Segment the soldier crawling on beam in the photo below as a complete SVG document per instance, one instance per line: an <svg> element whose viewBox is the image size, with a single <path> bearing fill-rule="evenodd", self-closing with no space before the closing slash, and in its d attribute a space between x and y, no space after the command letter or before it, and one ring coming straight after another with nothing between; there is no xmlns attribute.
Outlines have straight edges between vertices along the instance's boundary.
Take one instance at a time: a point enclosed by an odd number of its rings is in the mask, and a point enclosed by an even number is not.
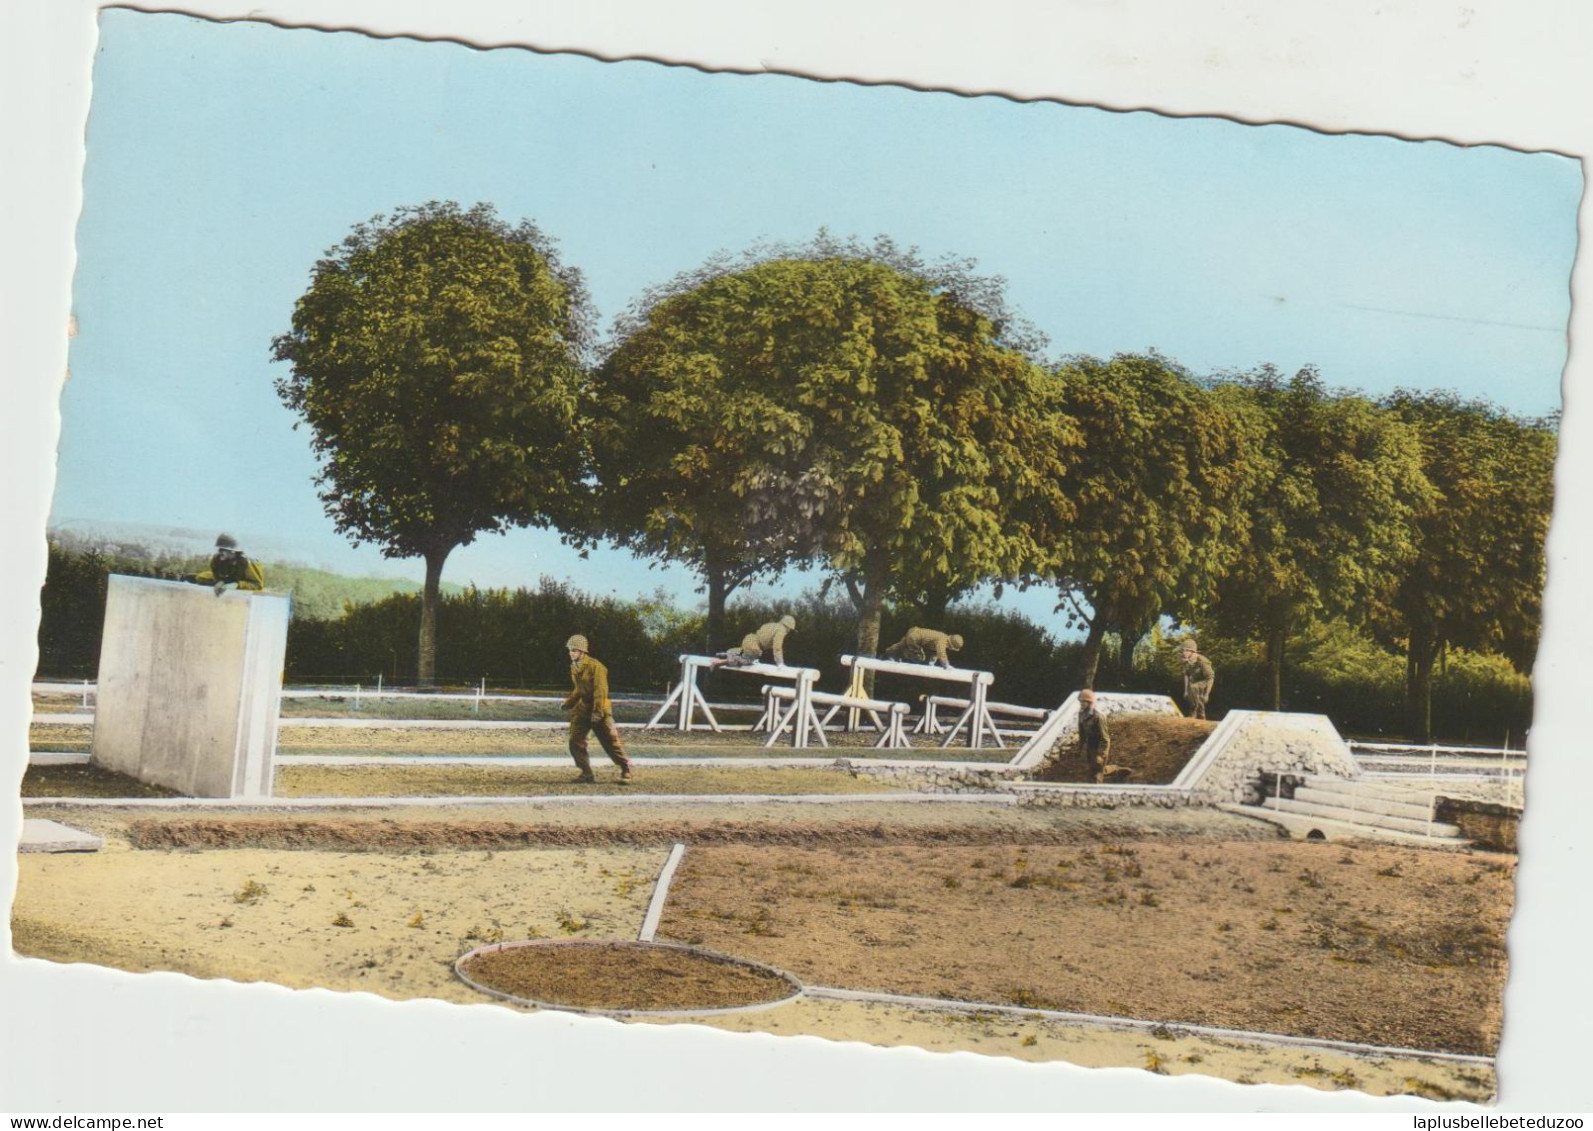
<svg viewBox="0 0 1593 1131"><path fill-rule="evenodd" d="M886 649L884 655L888 658L909 662L934 663L948 669L952 667L947 653L960 650L964 643L963 636L920 627L913 627L895 644Z"/></svg>
<svg viewBox="0 0 1593 1131"><path fill-rule="evenodd" d="M783 644L786 636L797 629L795 619L787 613L777 621L764 624L756 632L745 636L739 648L733 649L719 655L728 667L742 667L760 662L766 653L772 654L773 664L784 668Z"/></svg>

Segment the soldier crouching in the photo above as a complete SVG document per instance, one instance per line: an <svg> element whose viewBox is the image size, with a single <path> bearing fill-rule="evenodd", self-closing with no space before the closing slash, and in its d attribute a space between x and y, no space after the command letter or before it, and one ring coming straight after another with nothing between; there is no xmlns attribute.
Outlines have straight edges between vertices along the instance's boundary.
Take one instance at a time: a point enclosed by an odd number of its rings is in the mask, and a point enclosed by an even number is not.
<svg viewBox="0 0 1593 1131"><path fill-rule="evenodd" d="M606 666L588 655L588 640L578 633L567 641L573 689L563 704L570 712L569 751L580 771L577 781L583 783L595 782L589 758L587 738L592 732L612 762L620 768L620 784L630 783L632 776L631 762L625 753L612 713Z"/></svg>

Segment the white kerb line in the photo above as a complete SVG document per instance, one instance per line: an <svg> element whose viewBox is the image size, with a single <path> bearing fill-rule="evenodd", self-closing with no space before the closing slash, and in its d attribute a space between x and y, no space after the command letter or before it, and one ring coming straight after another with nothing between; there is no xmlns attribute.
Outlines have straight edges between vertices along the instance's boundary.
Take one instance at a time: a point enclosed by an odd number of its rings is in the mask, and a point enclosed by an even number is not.
<svg viewBox="0 0 1593 1131"><path fill-rule="evenodd" d="M670 884L686 849L685 844L676 842L673 846L659 875L637 941L646 942L653 941L662 915Z"/></svg>

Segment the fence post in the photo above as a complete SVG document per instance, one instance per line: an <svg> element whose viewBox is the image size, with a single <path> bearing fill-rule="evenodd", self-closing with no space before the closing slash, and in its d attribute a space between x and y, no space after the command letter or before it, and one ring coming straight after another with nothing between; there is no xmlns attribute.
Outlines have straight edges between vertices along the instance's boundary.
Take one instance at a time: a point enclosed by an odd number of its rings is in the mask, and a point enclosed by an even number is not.
<svg viewBox="0 0 1593 1131"><path fill-rule="evenodd" d="M83 682L82 705L86 709L89 705L89 681L85 679Z"/></svg>
<svg viewBox="0 0 1593 1131"><path fill-rule="evenodd" d="M382 694L383 678L383 674L378 672L377 685L375 694L377 698L380 698Z"/></svg>
<svg viewBox="0 0 1593 1131"><path fill-rule="evenodd" d="M485 677L481 676L476 694L473 709L475 714L479 715L482 698L485 688Z"/></svg>
<svg viewBox="0 0 1593 1131"><path fill-rule="evenodd" d="M357 683L354 690L353 705L353 709L357 712L360 708L360 698L361 686Z"/></svg>

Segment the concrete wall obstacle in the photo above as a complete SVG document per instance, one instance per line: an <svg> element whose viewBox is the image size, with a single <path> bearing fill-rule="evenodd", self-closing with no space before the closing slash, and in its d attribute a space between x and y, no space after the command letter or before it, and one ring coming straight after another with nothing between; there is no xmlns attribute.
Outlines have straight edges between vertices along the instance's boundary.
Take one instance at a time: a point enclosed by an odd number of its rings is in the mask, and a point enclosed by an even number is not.
<svg viewBox="0 0 1593 1131"><path fill-rule="evenodd" d="M1257 803L1261 779L1269 775L1302 777L1318 775L1352 778L1360 773L1351 750L1326 715L1313 714L1230 710L1171 784L1177 789L1189 789L1210 802Z"/></svg>
<svg viewBox="0 0 1593 1131"><path fill-rule="evenodd" d="M112 575L109 584L99 668L92 762L112 770L195 797L243 798L270 796L290 604L288 596L229 592L218 597L212 589L178 582Z"/></svg>

